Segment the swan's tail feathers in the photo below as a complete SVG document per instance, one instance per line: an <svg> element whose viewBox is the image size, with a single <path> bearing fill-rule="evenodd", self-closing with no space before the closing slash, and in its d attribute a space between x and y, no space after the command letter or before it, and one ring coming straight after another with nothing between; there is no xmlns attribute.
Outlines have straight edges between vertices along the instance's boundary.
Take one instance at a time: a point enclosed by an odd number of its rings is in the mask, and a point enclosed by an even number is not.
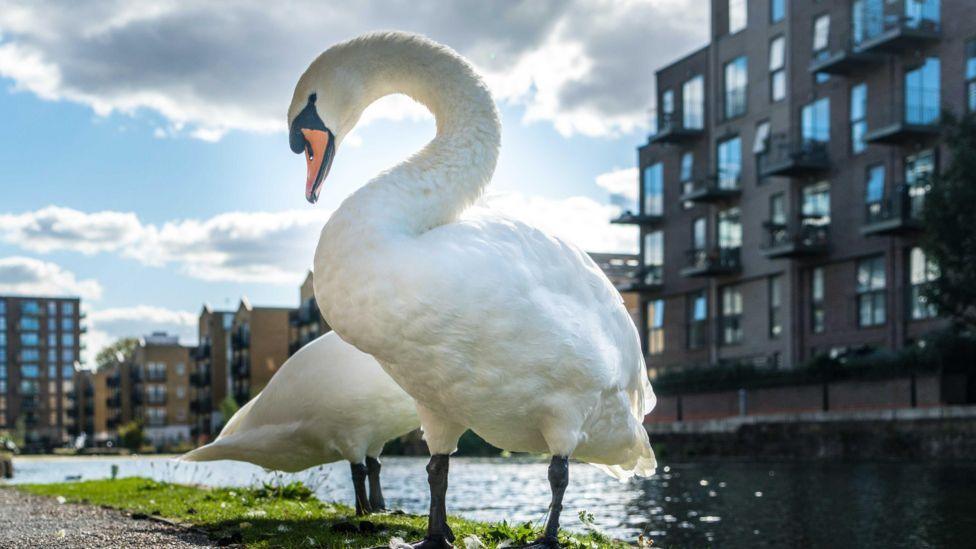
<svg viewBox="0 0 976 549"><path fill-rule="evenodd" d="M196 462L222 460L223 459L231 459L226 452L226 445L215 440L214 442L198 448L184 454L178 458L178 461Z"/></svg>
<svg viewBox="0 0 976 549"><path fill-rule="evenodd" d="M611 465L596 463L590 464L619 480L624 481L634 476L647 477L654 475L657 466L657 462L646 430L642 424L638 423L635 427L634 434L634 442L629 453L629 459L622 463Z"/></svg>

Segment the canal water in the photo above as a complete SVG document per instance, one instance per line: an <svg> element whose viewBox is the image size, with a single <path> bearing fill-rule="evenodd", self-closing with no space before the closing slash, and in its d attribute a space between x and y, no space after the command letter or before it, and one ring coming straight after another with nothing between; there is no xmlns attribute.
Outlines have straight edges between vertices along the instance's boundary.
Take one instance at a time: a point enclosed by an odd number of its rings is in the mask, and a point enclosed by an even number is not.
<svg viewBox="0 0 976 549"><path fill-rule="evenodd" d="M707 463L672 463L661 467L654 478L620 482L585 464L573 464L565 504L565 527L576 530L584 529L577 515L581 510L592 514L597 528L616 537L633 541L642 533L663 547L973 547L976 540L976 463L801 463L711 462ZM348 464L333 464L290 475L269 472L252 465L235 462L184 463L163 457L124 457L50 458L15 458L16 483L108 478L113 464L118 466L119 476L144 476L164 481L220 486L246 486L268 481L302 480L324 501L352 501ZM475 519L543 522L549 496L546 461L517 458L454 458L450 468L449 512ZM425 513L428 499L424 458L384 458L384 488L388 503L412 513Z"/></svg>

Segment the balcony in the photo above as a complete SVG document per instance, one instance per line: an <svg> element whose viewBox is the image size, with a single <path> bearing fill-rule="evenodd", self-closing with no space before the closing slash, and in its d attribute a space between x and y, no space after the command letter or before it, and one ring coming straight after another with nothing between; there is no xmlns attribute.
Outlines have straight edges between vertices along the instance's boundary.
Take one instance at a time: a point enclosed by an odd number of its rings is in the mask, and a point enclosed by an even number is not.
<svg viewBox="0 0 976 549"><path fill-rule="evenodd" d="M232 361L231 368L234 376L240 378L247 378L250 374L249 361L242 357L237 355Z"/></svg>
<svg viewBox="0 0 976 549"><path fill-rule="evenodd" d="M234 388L233 394L234 398L239 405L243 405L250 400L250 396L249 391L247 387L242 386Z"/></svg>
<svg viewBox="0 0 976 549"><path fill-rule="evenodd" d="M106 405L110 408L119 408L121 405L121 397L118 395L114 395L116 396L111 397L106 400Z"/></svg>
<svg viewBox="0 0 976 549"><path fill-rule="evenodd" d="M920 230L922 228L921 219L926 189L925 185L910 186L903 184L897 186L892 193L878 201L866 204L865 213L865 223L861 230L863 235L898 235Z"/></svg>
<svg viewBox="0 0 976 549"><path fill-rule="evenodd" d="M779 176L784 177L796 177L816 174L828 170L830 165L827 149L827 143L813 140L792 140L780 134L772 137L767 151L759 155L758 170L761 177Z"/></svg>
<svg viewBox="0 0 976 549"><path fill-rule="evenodd" d="M858 51L867 53L890 54L897 54L925 47L941 39L941 29L940 22L936 20L938 14L909 16L904 15L904 2L915 2L918 0L906 0L889 4L895 11L882 14L880 5L874 8L875 13L869 13L861 23L864 28L864 36L855 44Z"/></svg>
<svg viewBox="0 0 976 549"><path fill-rule="evenodd" d="M882 117L881 122L876 129L869 129L864 136L865 143L898 146L927 142L940 134L940 109L937 97L933 100L905 105L904 109L890 109L889 116ZM899 114L892 116L890 112L901 110Z"/></svg>
<svg viewBox="0 0 976 549"><path fill-rule="evenodd" d="M130 369L130 379L135 383L141 383L143 380L143 374L140 368L133 366Z"/></svg>
<svg viewBox="0 0 976 549"><path fill-rule="evenodd" d="M197 371L190 374L189 382L191 386L198 387L204 387L210 384L210 373L207 371Z"/></svg>
<svg viewBox="0 0 976 549"><path fill-rule="evenodd" d="M840 76L847 76L861 74L871 67L882 64L885 58L879 54L862 51L851 41L841 50L825 52L813 58L809 63L808 70L811 74L822 73Z"/></svg>
<svg viewBox="0 0 976 549"><path fill-rule="evenodd" d="M690 277L723 276L741 272L740 248L727 248L713 247L711 248L689 250L686 254L686 265L681 271L681 276Z"/></svg>
<svg viewBox="0 0 976 549"><path fill-rule="evenodd" d="M192 357L196 360L203 360L209 358L211 354L211 343L202 343L193 349L192 353Z"/></svg>
<svg viewBox="0 0 976 549"><path fill-rule="evenodd" d="M296 326L305 325L317 321L317 311L312 307L318 307L313 302L309 303L307 302L302 304L299 308L289 313L289 320L291 325Z"/></svg>
<svg viewBox="0 0 976 549"><path fill-rule="evenodd" d="M622 213L619 217L615 218L610 221L611 224L634 225L655 226L663 222L663 215L659 214L634 213L628 210Z"/></svg>
<svg viewBox="0 0 976 549"><path fill-rule="evenodd" d="M250 333L242 330L238 330L233 332L231 336L231 343L232 349L240 349L249 347L250 343Z"/></svg>
<svg viewBox="0 0 976 549"><path fill-rule="evenodd" d="M692 116L701 122L700 127L685 127L685 121L680 113L674 112L663 114L658 120L657 132L649 137L649 142L653 144L660 143L684 143L698 139L704 135L704 129L703 116Z"/></svg>
<svg viewBox="0 0 976 549"><path fill-rule="evenodd" d="M636 271L633 274L626 282L617 285L617 290L621 292L657 292L663 290L663 267L660 265L644 265Z"/></svg>
<svg viewBox="0 0 976 549"><path fill-rule="evenodd" d="M202 398L204 399L195 400L190 402L190 411L197 415L203 415L210 414L212 410L212 401L208 398Z"/></svg>
<svg viewBox="0 0 976 549"><path fill-rule="evenodd" d="M713 203L730 200L738 197L741 192L739 177L722 176L714 175L708 177L693 181L690 185L680 197L681 202Z"/></svg>
<svg viewBox="0 0 976 549"><path fill-rule="evenodd" d="M121 381L120 375L116 374L106 378L106 386L109 388L116 388L120 387Z"/></svg>
<svg viewBox="0 0 976 549"><path fill-rule="evenodd" d="M797 219L791 223L781 223L767 222L763 224L767 231L766 239L762 246L762 251L766 257L772 259L806 257L827 253L829 246L829 224L816 224L803 219Z"/></svg>

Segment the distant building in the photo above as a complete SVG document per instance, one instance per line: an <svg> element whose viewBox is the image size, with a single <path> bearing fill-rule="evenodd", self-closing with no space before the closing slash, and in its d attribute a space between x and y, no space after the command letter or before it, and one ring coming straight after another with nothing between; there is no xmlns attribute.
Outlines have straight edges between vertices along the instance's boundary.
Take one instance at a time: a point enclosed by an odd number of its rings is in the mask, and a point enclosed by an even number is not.
<svg viewBox="0 0 976 549"><path fill-rule="evenodd" d="M69 441L69 431L76 431L76 416L71 413L70 395L74 392L75 364L80 361L83 316L80 312L80 300L75 298L0 296L0 428L15 432L22 430L28 449L43 449L63 445Z"/></svg>
<svg viewBox="0 0 976 549"><path fill-rule="evenodd" d="M235 311L216 311L206 304L200 314L198 325L198 346L191 351L193 370L190 377L191 393L190 415L191 419L191 434L195 437L212 437L225 420L220 413L220 405L228 395L230 384L230 373L229 366L231 358L230 335L235 315Z"/></svg>
<svg viewBox="0 0 976 549"><path fill-rule="evenodd" d="M74 425L69 431L69 435L73 437L82 436L86 446L101 446L110 440L114 440L115 435L108 432L106 417L107 413L107 390L105 373L79 369L75 371L74 382L74 390L68 395L71 402L72 415L75 419Z"/></svg>
<svg viewBox="0 0 976 549"><path fill-rule="evenodd" d="M329 326L321 314L314 296L313 281L313 274L310 270L299 290L299 305L297 309L289 313L289 322L292 328L290 337L289 354L293 354L299 349L309 342L331 330Z"/></svg>
<svg viewBox="0 0 976 549"><path fill-rule="evenodd" d="M289 314L293 309L278 307L253 307L245 296L241 301L233 320L231 328L231 358L230 367L231 393L239 405L243 405L260 391L289 356L289 337L290 333Z"/></svg>
<svg viewBox="0 0 976 549"><path fill-rule="evenodd" d="M931 175L941 169L945 159L938 126L942 108L959 113L976 108L976 3L969 1L909 0L825 0L814 2L775 0L711 0L711 43L657 72L656 128L638 152L640 207L614 221L639 226L641 270L631 286L640 293L640 330L651 373L664 368L742 363L791 368L821 353L836 355L862 348L900 349L943 324L921 292L936 274L919 245L919 218Z"/></svg>
<svg viewBox="0 0 976 549"><path fill-rule="evenodd" d="M640 299L639 294L633 287L633 282L640 268L640 257L635 254L603 253L589 252L590 256L607 276L621 294L627 309L635 323L639 323L640 315Z"/></svg>

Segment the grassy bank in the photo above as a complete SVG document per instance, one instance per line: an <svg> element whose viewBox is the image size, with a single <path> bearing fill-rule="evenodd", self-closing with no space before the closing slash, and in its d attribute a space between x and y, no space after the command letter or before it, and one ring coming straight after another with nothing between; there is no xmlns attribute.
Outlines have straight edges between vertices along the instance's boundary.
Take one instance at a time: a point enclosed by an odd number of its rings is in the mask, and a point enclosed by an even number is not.
<svg viewBox="0 0 976 549"><path fill-rule="evenodd" d="M19 489L44 496L63 497L66 501L106 506L130 512L136 518L161 517L205 531L212 539L225 543L242 543L249 547L358 547L387 546L392 537L414 540L423 537L426 521L425 517L402 514L375 515L361 519L357 519L349 506L318 501L307 488L298 483L284 486L268 486L252 489L211 489L164 483L138 478L50 484L20 485ZM450 524L457 538L456 547L477 546L473 541L466 544L464 538L475 535L484 547L492 548L505 541L515 544L533 541L539 533L528 525L489 524L451 517ZM568 547L626 547L623 543L613 541L597 533L565 535L561 541Z"/></svg>

